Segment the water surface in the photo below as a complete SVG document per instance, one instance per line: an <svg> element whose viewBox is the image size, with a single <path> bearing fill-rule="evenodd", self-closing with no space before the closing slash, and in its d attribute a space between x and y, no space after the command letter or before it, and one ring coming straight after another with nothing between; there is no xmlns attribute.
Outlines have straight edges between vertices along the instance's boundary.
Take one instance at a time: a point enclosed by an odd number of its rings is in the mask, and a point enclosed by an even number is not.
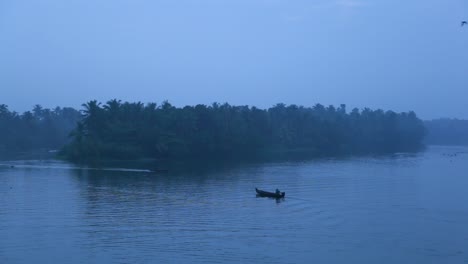
<svg viewBox="0 0 468 264"><path fill-rule="evenodd" d="M455 147L430 147L427 151L417 154L400 154L387 156L222 166L200 164L200 169L180 170L176 173L154 174L143 170L108 170L80 169L73 165L57 161L0 161L0 263L210 263L229 262L233 263L261 261L274 263L468 263L468 149ZM286 198L282 200L255 197L254 187L273 191L276 187L286 192Z"/></svg>

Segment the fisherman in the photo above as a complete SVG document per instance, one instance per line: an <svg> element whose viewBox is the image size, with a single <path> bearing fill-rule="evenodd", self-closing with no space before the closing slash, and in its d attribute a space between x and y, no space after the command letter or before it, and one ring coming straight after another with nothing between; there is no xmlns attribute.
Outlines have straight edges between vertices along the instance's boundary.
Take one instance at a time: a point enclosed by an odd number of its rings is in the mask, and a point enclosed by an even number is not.
<svg viewBox="0 0 468 264"><path fill-rule="evenodd" d="M276 195L280 195L280 193L279 189L275 189L277 190L275 191Z"/></svg>

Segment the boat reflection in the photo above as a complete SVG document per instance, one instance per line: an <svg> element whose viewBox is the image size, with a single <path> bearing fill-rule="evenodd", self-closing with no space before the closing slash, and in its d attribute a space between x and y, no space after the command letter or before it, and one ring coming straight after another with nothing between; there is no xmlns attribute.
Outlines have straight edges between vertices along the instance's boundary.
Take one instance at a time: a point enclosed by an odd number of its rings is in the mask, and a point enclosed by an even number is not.
<svg viewBox="0 0 468 264"><path fill-rule="evenodd" d="M267 197L257 194L256 193L256 198L267 198L272 200L276 200L274 201L278 204L281 203L285 201L285 198L283 197L279 198L271 197Z"/></svg>

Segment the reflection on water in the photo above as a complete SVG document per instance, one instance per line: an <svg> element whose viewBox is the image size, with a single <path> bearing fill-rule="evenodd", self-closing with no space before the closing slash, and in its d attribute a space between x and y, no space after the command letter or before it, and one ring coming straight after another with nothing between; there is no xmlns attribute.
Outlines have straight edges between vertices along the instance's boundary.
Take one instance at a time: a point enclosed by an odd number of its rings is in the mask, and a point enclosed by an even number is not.
<svg viewBox="0 0 468 264"><path fill-rule="evenodd" d="M256 198L263 199L268 199L274 201L278 204L285 201L285 198L280 198L268 197L264 197L257 194L256 197Z"/></svg>
<svg viewBox="0 0 468 264"><path fill-rule="evenodd" d="M0 263L132 263L177 262L204 263L265 261L271 263L466 263L468 259L468 210L466 206L468 179L465 174L468 168L468 154L464 148L432 147L423 153L359 158L307 160L263 163L210 163L171 167L168 174L148 173L145 165L131 166L122 163L119 167L133 170L102 170L78 169L67 163L55 161L31 161L1 162L0 173ZM285 199L256 198L255 186L269 191L278 188L287 193Z"/></svg>

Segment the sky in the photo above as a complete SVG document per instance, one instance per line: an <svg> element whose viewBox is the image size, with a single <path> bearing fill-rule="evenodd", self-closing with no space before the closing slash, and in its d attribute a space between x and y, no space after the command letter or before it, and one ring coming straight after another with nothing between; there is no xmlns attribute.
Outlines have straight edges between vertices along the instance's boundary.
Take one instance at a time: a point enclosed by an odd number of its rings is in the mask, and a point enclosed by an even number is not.
<svg viewBox="0 0 468 264"><path fill-rule="evenodd" d="M346 104L349 110L354 107L402 111L414 110L422 119L447 117L468 119L468 26L460 27L460 21L468 19L468 1L462 0L111 0L0 0L0 102L19 112L28 110L38 103L45 107L66 106L79 107L83 103L93 99L104 102L114 98L126 101L159 102L166 100L177 106L228 102L237 105L253 105L264 108L280 103L314 106L317 102L326 105Z"/></svg>

